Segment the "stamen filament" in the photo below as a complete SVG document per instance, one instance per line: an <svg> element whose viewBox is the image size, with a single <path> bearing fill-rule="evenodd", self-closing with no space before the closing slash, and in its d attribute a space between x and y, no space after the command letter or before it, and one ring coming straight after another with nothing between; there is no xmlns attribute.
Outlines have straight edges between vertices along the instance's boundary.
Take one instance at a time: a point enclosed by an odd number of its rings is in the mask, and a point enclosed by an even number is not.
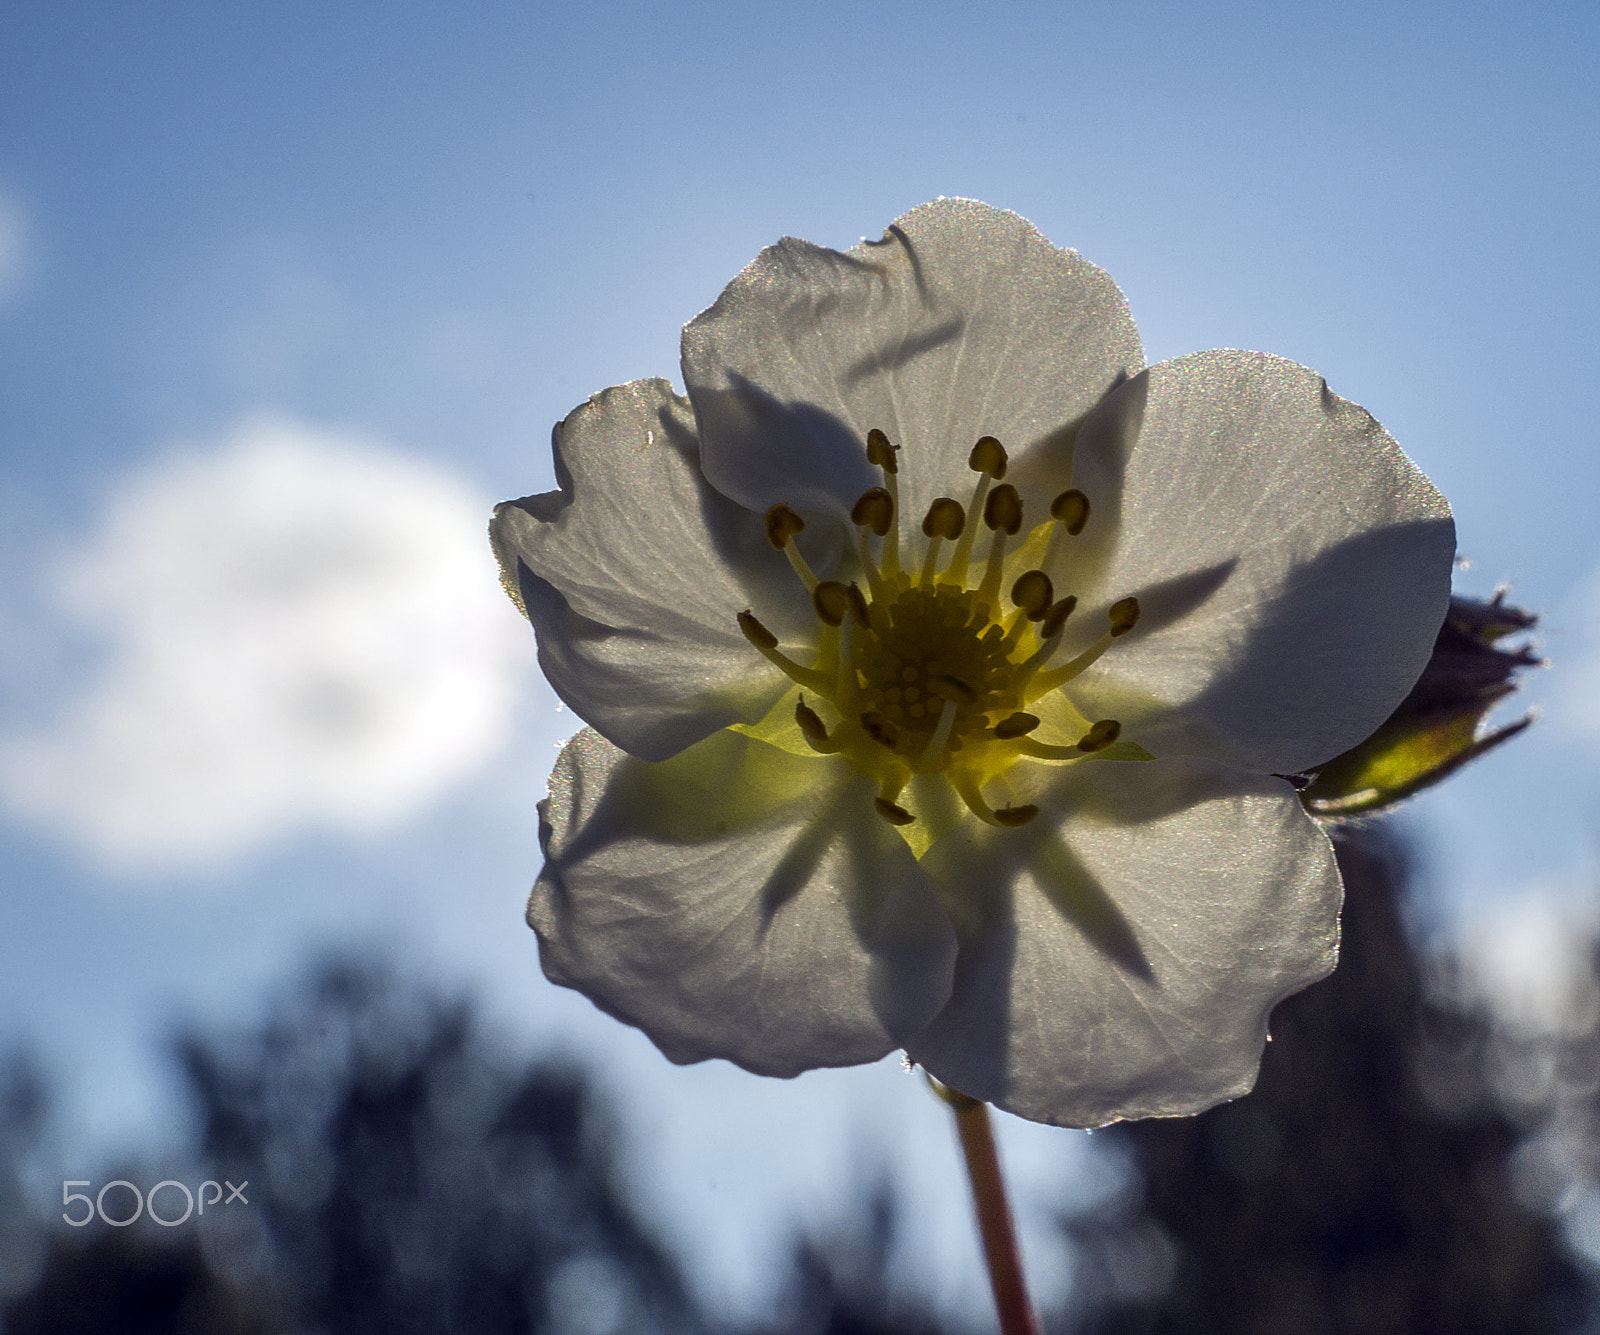
<svg viewBox="0 0 1600 1335"><path fill-rule="evenodd" d="M837 666L838 696L836 702L841 711L847 713L853 711L859 691L859 685L854 666L854 643L855 617L853 613L844 618L837 632Z"/></svg>
<svg viewBox="0 0 1600 1335"><path fill-rule="evenodd" d="M1061 546L1063 537L1063 529L1059 523L1053 523L1048 536L1045 549L1040 561L1040 568L1048 572L1053 568Z"/></svg>
<svg viewBox="0 0 1600 1335"><path fill-rule="evenodd" d="M899 547L900 500L898 490L897 474L884 470L884 485L889 494L893 509L893 519L882 540L880 558L884 574L891 577L900 572Z"/></svg>
<svg viewBox="0 0 1600 1335"><path fill-rule="evenodd" d="M1084 671L1108 650L1116 637L1112 632L1108 632L1088 648L1064 665L1038 673L1027 687L1024 696L1024 702L1030 702L1073 679Z"/></svg>
<svg viewBox="0 0 1600 1335"><path fill-rule="evenodd" d="M806 740L813 750L821 754L833 754L838 752L840 748L829 736L827 729L819 715L806 704L803 696L797 700L795 711L795 720Z"/></svg>
<svg viewBox="0 0 1600 1335"><path fill-rule="evenodd" d="M1082 491L1070 489L1057 496L1051 507L1051 513L1054 520L1048 539L1041 565L1047 571L1052 567L1065 537L1080 535L1087 522L1090 511L1088 499Z"/></svg>
<svg viewBox="0 0 1600 1335"><path fill-rule="evenodd" d="M859 560L866 578L872 598L875 602L883 598L883 581L878 566L871 553L868 530L863 527L857 529L857 544Z"/></svg>
<svg viewBox="0 0 1600 1335"><path fill-rule="evenodd" d="M953 770L947 773L948 780L970 810L987 824L1002 828L1014 828L1029 823L1038 815L1038 807L1032 804L998 809L990 808L983 798L975 777L969 770Z"/></svg>
<svg viewBox="0 0 1600 1335"><path fill-rule="evenodd" d="M977 534L977 523L972 523L966 527L956 545L946 572L955 583L964 585L971 553ZM967 510L969 517L983 514L991 479L987 472L981 472Z"/></svg>
<svg viewBox="0 0 1600 1335"><path fill-rule="evenodd" d="M949 739L953 727L957 706L955 700L945 699L939 721L921 758L921 764L932 765L942 752Z"/></svg>
<svg viewBox="0 0 1600 1335"><path fill-rule="evenodd" d="M1017 740L1016 745L1020 753L1034 758L1061 761L1073 761L1085 758L1086 753L1077 746L1062 746L1039 743L1030 738L1025 737Z"/></svg>
<svg viewBox="0 0 1600 1335"><path fill-rule="evenodd" d="M966 515L959 503L949 497L938 497L932 502L922 525L922 532L929 542L919 579L920 584L926 586L933 582L939 554L944 541L960 539L966 528Z"/></svg>
<svg viewBox="0 0 1600 1335"><path fill-rule="evenodd" d="M985 574L978 591L978 599L997 607L999 591L1003 576L1003 566L1006 553L1006 532L998 528L993 531Z"/></svg>
<svg viewBox="0 0 1600 1335"><path fill-rule="evenodd" d="M833 682L828 675L814 668L805 668L778 649L776 637L747 610L738 614L738 623L747 640L771 662L798 684L826 697Z"/></svg>
<svg viewBox="0 0 1600 1335"><path fill-rule="evenodd" d="M800 552L796 543L789 541L782 548L796 574L805 586L808 592L814 593L819 581Z"/></svg>

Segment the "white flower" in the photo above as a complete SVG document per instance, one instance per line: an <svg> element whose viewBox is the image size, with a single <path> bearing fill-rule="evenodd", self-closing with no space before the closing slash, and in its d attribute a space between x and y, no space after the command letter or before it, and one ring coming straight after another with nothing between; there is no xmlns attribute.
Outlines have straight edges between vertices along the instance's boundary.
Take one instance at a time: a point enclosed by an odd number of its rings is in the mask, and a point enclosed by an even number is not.
<svg viewBox="0 0 1600 1335"><path fill-rule="evenodd" d="M721 1056L762 1074L871 1061L900 1046L943 1082L1026 1117L1069 1126L1197 1111L1251 1088L1273 1004L1334 967L1341 886L1328 843L1283 779L1343 752L1381 724L1422 670L1446 606L1454 535L1447 504L1375 421L1305 368L1264 354L1213 350L1146 369L1124 298L1107 275L1014 216L971 201L935 200L846 254L788 238L763 252L683 334L684 399L659 380L607 389L556 427L558 491L500 506L492 533L508 584L537 629L542 664L556 690L588 724L557 761L542 829L546 863L528 907L546 974L644 1031L676 1062Z"/></svg>

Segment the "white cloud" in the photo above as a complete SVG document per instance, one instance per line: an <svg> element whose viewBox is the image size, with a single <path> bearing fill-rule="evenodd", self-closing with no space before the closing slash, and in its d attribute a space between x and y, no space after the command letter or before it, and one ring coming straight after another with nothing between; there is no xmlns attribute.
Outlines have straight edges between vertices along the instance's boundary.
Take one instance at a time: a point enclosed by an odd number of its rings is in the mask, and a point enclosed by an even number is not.
<svg viewBox="0 0 1600 1335"><path fill-rule="evenodd" d="M487 504L454 475L373 442L276 418L244 421L215 448L148 467L118 488L97 529L58 573L53 593L61 614L104 640L105 659L87 687L67 700L52 728L0 741L0 797L14 813L55 832L114 870L200 870L225 864L298 830L374 831L417 812L491 757L507 734L532 640L499 589L485 539Z"/></svg>

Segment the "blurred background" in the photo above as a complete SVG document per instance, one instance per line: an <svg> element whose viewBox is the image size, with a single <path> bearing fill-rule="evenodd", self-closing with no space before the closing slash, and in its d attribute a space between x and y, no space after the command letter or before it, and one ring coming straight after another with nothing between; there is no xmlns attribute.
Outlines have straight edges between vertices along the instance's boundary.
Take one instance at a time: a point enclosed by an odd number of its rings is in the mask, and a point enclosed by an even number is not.
<svg viewBox="0 0 1600 1335"><path fill-rule="evenodd" d="M538 866L535 807L558 744L576 727L536 673L531 634L498 592L482 531L492 502L551 488L550 425L602 386L676 371L677 333L762 246L787 233L845 247L935 194L971 195L1014 210L1110 271L1127 293L1151 361L1212 345L1266 349L1309 364L1379 417L1456 506L1467 594L1512 582L1550 660L1510 711L1537 705L1542 722L1348 850L1374 889L1372 970L1344 967L1282 1024L1261 1093L1203 1120L1087 1136L1001 1120L1035 1290L1060 1321L1129 1329L1242 1329L1203 1312L1268 1312L1287 1331L1309 1310L1383 1330L1381 1312L1441 1310L1437 1329L1566 1329L1586 1317L1600 1252L1593 945L1600 923L1600 482L1591 380L1600 338L1599 13L1589 6L1411 5L796 6L317 3L16 3L0 15L0 1040L11 1044L0 1199L0 1295L11 1329L69 1329L49 1294L83 1292L82 1274L124 1275L197 1329L645 1329L641 1311L666 1329L954 1329L985 1321L987 1297L947 1114L898 1064L764 1082L720 1063L674 1069L644 1039L542 980L521 904ZM214 1225L67 1228L59 1182L214 1178L241 1163L263 1193ZM523 1326L401 1286L386 1318L377 1279L422 1274L438 1293L498 1293ZM1457 1315L1401 1281L1413 1271L1501 1286ZM509 1239L470 1279L431 1234ZM1292 1237L1334 1266L1268 1259ZM1376 1178L1329 1187L1338 1163L1372 1164ZM1349 1312L1306 1277L1342 1273ZM1303 1141L1334 1122L1364 1141ZM1230 1260L1199 1240L1242 1238ZM1251 1272L1233 1291L1197 1280Z"/></svg>

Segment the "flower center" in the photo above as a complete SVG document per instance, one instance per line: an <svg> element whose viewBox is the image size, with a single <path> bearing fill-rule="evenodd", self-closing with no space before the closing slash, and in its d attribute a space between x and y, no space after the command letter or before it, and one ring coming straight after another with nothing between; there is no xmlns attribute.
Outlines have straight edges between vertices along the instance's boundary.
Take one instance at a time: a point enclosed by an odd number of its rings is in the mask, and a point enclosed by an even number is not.
<svg viewBox="0 0 1600 1335"><path fill-rule="evenodd" d="M1083 492L1068 489L1051 506L1051 517L1014 545L1023 521L1021 497L1004 479L1007 453L993 436L979 440L968 461L978 478L967 507L949 497L936 498L923 521L921 558L903 567L899 527L896 448L876 429L867 436L868 460L882 470L884 485L866 491L851 510L866 593L857 584L818 580L792 540L806 525L787 505L772 506L766 518L768 536L809 590L822 629L813 664L807 667L784 652L771 632L747 610L737 619L751 643L802 688L793 716L809 746L819 753L841 755L880 784L876 810L893 824L909 825L917 818L898 800L914 774L942 774L969 808L991 825L1020 826L1038 815L1034 805L990 805L983 790L1022 756L1067 762L1103 752L1118 741L1120 723L1102 719L1070 745L1049 744L1031 737L1042 720L1023 708L1080 674L1138 621L1138 601L1129 597L1111 606L1107 632L1067 664L1048 666L1078 599L1057 597L1047 570L1064 540L1081 534L1091 511ZM972 570L980 517L990 536L981 569ZM806 691L818 698L829 718L807 703Z"/></svg>

